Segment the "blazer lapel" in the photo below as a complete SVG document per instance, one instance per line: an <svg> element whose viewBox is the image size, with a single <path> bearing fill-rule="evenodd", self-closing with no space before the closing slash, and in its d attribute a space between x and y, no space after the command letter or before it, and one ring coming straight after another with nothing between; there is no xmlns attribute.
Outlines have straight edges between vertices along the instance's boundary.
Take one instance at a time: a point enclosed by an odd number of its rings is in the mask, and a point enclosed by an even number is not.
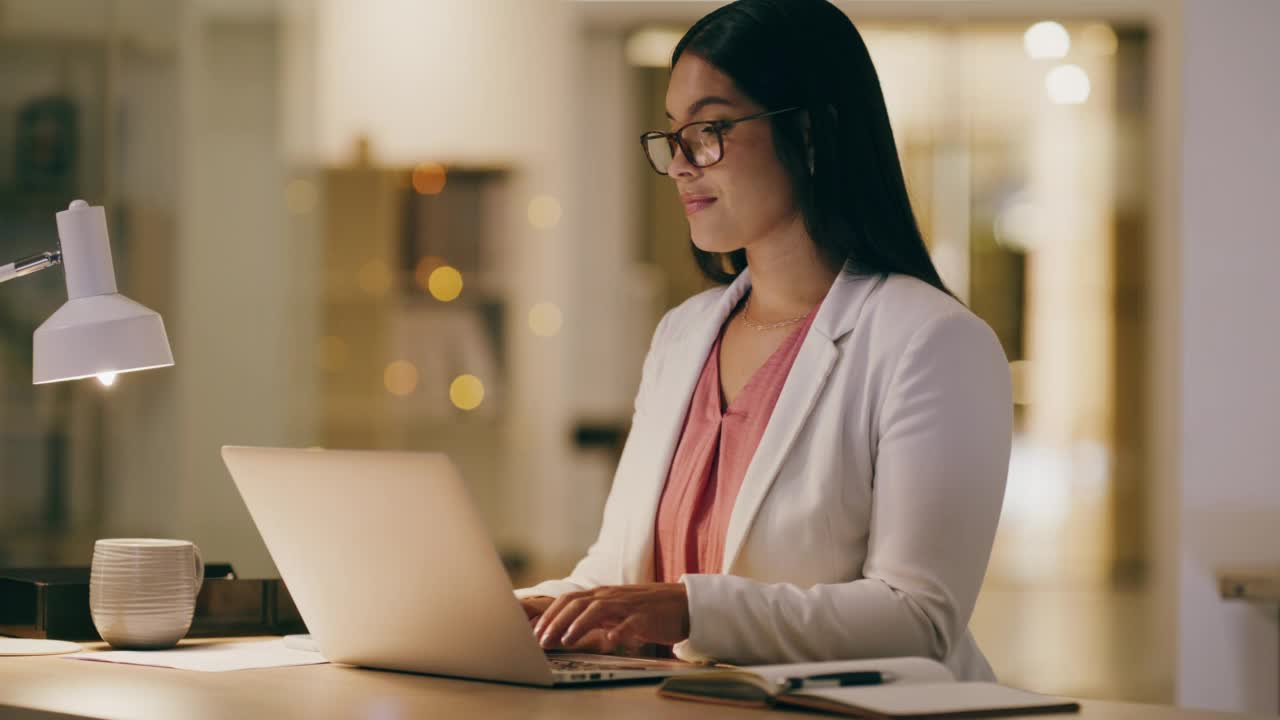
<svg viewBox="0 0 1280 720"><path fill-rule="evenodd" d="M735 502L725 540L722 572L730 573L757 513L774 482L781 466L815 404L839 355L835 342L853 328L864 302L874 288L884 279L881 275L855 275L847 270L837 276L804 340L785 381L776 405L747 470Z"/></svg>
<svg viewBox="0 0 1280 720"><path fill-rule="evenodd" d="M712 346L728 316L750 287L749 269L742 272L719 297L713 309L691 320L684 328L675 328L662 351L668 354L659 391L661 395L654 402L654 417L651 422L656 434L650 441L648 461L637 484L636 505L630 513L624 555L624 581L630 583L651 581L654 534L657 508L680 437L693 393Z"/></svg>

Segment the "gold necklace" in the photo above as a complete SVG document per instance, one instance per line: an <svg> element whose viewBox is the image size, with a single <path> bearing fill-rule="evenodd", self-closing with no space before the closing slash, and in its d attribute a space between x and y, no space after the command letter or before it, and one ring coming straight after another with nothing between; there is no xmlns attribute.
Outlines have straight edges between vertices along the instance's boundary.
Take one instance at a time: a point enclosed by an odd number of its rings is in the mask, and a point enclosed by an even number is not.
<svg viewBox="0 0 1280 720"><path fill-rule="evenodd" d="M751 320L748 315L750 296L748 295L743 308L741 315L743 321L749 328L759 331L764 331L778 328L793 324L805 319L809 313L789 319L773 323L762 324Z"/></svg>

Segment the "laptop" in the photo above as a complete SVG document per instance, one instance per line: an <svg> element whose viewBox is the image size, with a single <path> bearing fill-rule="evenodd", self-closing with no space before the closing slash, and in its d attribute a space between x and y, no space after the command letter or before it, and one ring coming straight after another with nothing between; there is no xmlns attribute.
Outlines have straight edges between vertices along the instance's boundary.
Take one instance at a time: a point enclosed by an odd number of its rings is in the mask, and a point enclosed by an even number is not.
<svg viewBox="0 0 1280 720"><path fill-rule="evenodd" d="M224 461L320 653L329 661L366 667L549 687L659 678L707 669L676 661L574 653L546 653L541 649L495 549L453 463L442 453L229 447L221 449Z"/></svg>

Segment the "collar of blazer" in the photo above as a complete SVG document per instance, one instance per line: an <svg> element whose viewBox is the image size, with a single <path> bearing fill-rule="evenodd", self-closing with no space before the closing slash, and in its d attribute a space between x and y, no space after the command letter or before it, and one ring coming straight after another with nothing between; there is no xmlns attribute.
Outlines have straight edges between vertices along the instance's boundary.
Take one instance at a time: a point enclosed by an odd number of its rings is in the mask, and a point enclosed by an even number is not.
<svg viewBox="0 0 1280 720"><path fill-rule="evenodd" d="M885 275L860 273L847 264L831 286L801 346L736 498L726 536L722 572L731 572L746 535L798 433L818 397L837 358L836 342L853 329L869 296L884 281ZM725 320L752 284L748 268L718 295L710 293L704 307L690 307L676 323L662 349L666 357L659 398L654 406L654 426L661 435L650 439L653 449L636 485L639 489L626 539L624 579L633 583L651 581L655 514L696 383L712 346Z"/></svg>

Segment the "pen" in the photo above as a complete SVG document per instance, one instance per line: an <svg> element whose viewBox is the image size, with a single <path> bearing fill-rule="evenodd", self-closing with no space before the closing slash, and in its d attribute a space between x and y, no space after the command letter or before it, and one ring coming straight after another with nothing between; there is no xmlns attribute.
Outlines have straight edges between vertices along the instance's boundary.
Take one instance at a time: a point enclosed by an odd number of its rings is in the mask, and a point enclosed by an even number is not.
<svg viewBox="0 0 1280 720"><path fill-rule="evenodd" d="M874 685L892 682L896 677L890 673L877 671L856 671L854 672L833 673L798 677L784 678L779 681L782 691L791 690L830 687L837 687L863 685Z"/></svg>

